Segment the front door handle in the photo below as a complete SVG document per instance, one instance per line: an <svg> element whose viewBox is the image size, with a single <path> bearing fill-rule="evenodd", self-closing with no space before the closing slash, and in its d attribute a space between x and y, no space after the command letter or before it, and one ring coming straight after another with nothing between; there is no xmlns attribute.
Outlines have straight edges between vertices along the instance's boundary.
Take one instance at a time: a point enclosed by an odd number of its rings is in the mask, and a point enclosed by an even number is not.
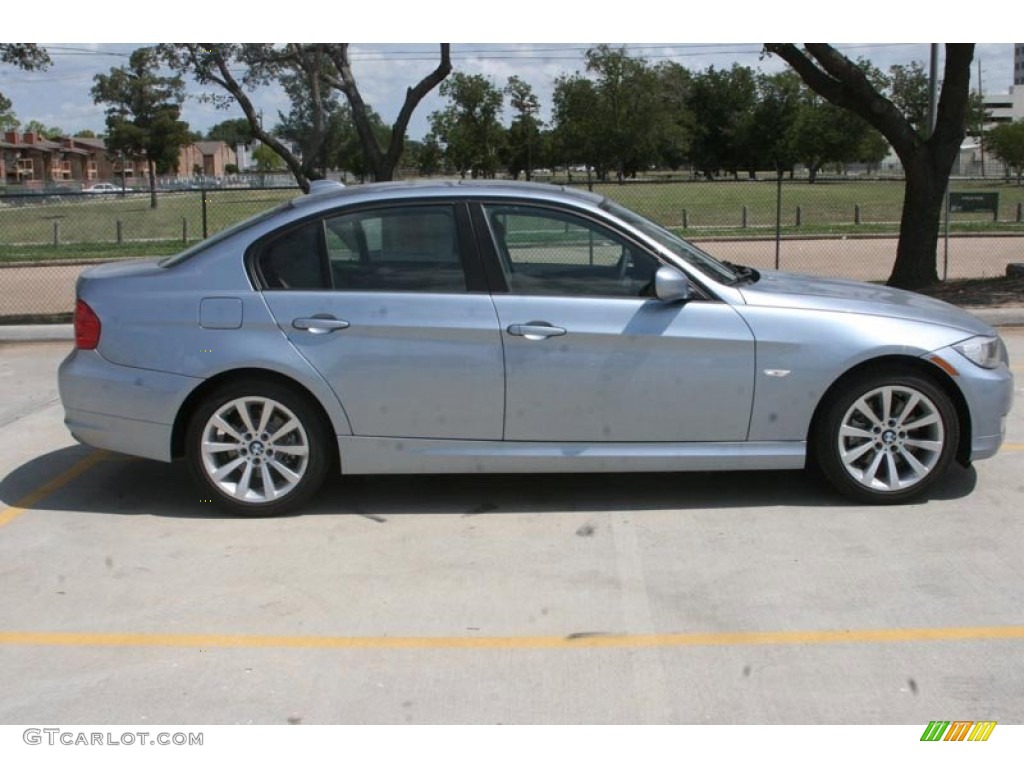
<svg viewBox="0 0 1024 768"><path fill-rule="evenodd" d="M292 324L293 328L307 331L313 334L324 334L349 327L350 323L346 321L338 319L330 315L316 315L312 317L294 319Z"/></svg>
<svg viewBox="0 0 1024 768"><path fill-rule="evenodd" d="M524 324L513 324L507 327L507 331L510 335L521 336L529 340L541 340L552 337L562 336L567 333L566 329L554 326L548 323L540 321L534 321Z"/></svg>

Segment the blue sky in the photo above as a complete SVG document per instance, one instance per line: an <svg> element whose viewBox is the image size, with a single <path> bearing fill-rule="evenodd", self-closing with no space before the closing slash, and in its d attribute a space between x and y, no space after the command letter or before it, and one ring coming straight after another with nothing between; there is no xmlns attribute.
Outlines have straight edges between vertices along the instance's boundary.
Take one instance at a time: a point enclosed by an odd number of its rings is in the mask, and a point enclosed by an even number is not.
<svg viewBox="0 0 1024 768"><path fill-rule="evenodd" d="M13 101L15 114L24 122L33 119L71 131L88 128L98 132L104 128L102 108L93 104L89 92L95 74L126 63L128 54L143 43L80 43L68 42L46 44L55 64L45 73L26 73L7 67L0 68L0 91ZM583 53L592 43L462 43L453 43L453 65L458 71L489 76L500 88L513 73L531 83L541 99L543 117L547 118L554 79L560 74L583 69ZM353 67L365 99L389 122L397 115L405 89L436 65L437 45L418 43L385 44L352 44ZM690 68L728 67L735 63L773 72L785 66L775 58L761 59L760 44L699 42L666 44L636 43L625 44L632 53L656 61L674 60ZM839 47L852 57L864 56L882 68L915 60L927 62L928 43L839 43ZM981 59L981 74L985 92L1005 92L1012 83L1013 43L979 43L975 60ZM220 110L200 100L200 88L191 84L183 115L193 129L203 131L221 120L242 116L239 109ZM428 131L428 115L442 106L442 99L434 92L420 106L411 123L409 136L419 139ZM253 99L263 110L268 122L275 122L278 110L287 110L287 100L278 89L262 89ZM972 77L972 87L977 87L977 62Z"/></svg>

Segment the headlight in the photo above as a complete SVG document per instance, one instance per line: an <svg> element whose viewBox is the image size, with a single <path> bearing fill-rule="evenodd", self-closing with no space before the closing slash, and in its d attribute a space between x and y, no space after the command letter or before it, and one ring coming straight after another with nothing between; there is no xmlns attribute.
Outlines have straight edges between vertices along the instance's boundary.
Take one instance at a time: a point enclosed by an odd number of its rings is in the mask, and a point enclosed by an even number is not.
<svg viewBox="0 0 1024 768"><path fill-rule="evenodd" d="M998 337L976 336L954 345L952 347L969 360L979 366L988 369L994 369L1003 361L1004 355L1002 345Z"/></svg>

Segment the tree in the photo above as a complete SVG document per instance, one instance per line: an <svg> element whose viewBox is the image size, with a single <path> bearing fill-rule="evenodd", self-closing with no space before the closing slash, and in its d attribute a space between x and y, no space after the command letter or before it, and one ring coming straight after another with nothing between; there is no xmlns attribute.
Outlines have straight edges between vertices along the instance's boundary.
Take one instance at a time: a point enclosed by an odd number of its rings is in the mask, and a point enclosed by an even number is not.
<svg viewBox="0 0 1024 768"><path fill-rule="evenodd" d="M52 62L46 50L36 44L24 43L0 43L0 64L8 64L20 69L28 71L46 69ZM11 111L13 103L0 92L0 127L9 130L14 130L18 128L18 122Z"/></svg>
<svg viewBox="0 0 1024 768"><path fill-rule="evenodd" d="M517 180L520 172L525 172L526 181L532 180L532 171L534 164L535 152L539 151L539 139L542 122L534 116L539 110L539 101L530 85L514 74L508 79L504 92L509 98L511 107L516 113L509 128L505 148L505 164L510 174Z"/></svg>
<svg viewBox="0 0 1024 768"><path fill-rule="evenodd" d="M0 131L4 131L17 130L20 126L20 122L17 118L12 108L13 106L12 102L0 93Z"/></svg>
<svg viewBox="0 0 1024 768"><path fill-rule="evenodd" d="M590 80L577 73L556 78L553 96L553 112L552 151L556 161L570 169L570 181L572 167L580 164L587 166L589 179L590 168L597 166L599 161L598 144L599 117L597 111L598 94L595 84Z"/></svg>
<svg viewBox="0 0 1024 768"><path fill-rule="evenodd" d="M246 145L250 144L253 140L252 130L247 119L243 118L235 118L219 122L213 126L206 132L205 140L222 141L232 148L239 144Z"/></svg>
<svg viewBox="0 0 1024 768"><path fill-rule="evenodd" d="M798 143L795 131L803 104L803 92L802 81L792 72L783 72L770 75L759 75L756 80L757 100L753 108L739 124L738 135L741 154L751 175L761 168L772 168L779 177L786 171L792 169L799 159Z"/></svg>
<svg viewBox="0 0 1024 768"><path fill-rule="evenodd" d="M666 117L658 137L657 164L676 170L689 161L691 143L696 124L695 116L688 106L688 99L693 77L689 70L676 62L662 62L655 71L659 82L658 95Z"/></svg>
<svg viewBox="0 0 1024 768"><path fill-rule="evenodd" d="M708 178L723 170L735 175L750 157L743 145L742 123L753 110L756 103L756 82L754 72L748 67L734 65L730 70L720 70L710 67L706 71L695 74L688 95L688 106L697 118L690 157L696 168Z"/></svg>
<svg viewBox="0 0 1024 768"><path fill-rule="evenodd" d="M22 127L22 131L26 133L34 133L44 138L52 140L60 138L65 133L62 128L55 126L47 127L40 121L33 119Z"/></svg>
<svg viewBox="0 0 1024 768"><path fill-rule="evenodd" d="M943 200L952 166L966 131L970 69L975 44L946 43L944 73L934 129L929 137L923 138L915 128L911 115L904 114L893 101L885 97L858 65L828 44L806 43L803 49L788 43L765 44L766 52L780 56L797 72L810 88L832 103L858 115L877 129L888 141L900 159L907 177L896 259L888 283L896 287L916 289L938 282L936 251Z"/></svg>
<svg viewBox="0 0 1024 768"><path fill-rule="evenodd" d="M487 77L456 72L440 86L440 95L448 99L447 107L430 115L432 134L443 148L447 160L464 178L468 172L474 178L481 176L488 178L493 177L498 167L499 155L504 137L504 130L499 120L503 102L502 92L493 86Z"/></svg>
<svg viewBox="0 0 1024 768"><path fill-rule="evenodd" d="M996 126L987 133L986 140L989 151L1005 164L1009 170L1016 174L1018 187L1022 184L1022 176L1024 176L1024 120L1019 120L1012 123L1003 123Z"/></svg>
<svg viewBox="0 0 1024 768"><path fill-rule="evenodd" d="M179 119L181 105L184 99L184 84L179 77L164 77L156 74L160 62L153 48L139 48L131 54L128 66L111 69L108 75L96 74L92 91L94 102L106 104L106 144L108 152L146 162L149 172L151 207L157 208L156 176L177 170L181 148L191 142L188 125Z"/></svg>
<svg viewBox="0 0 1024 768"><path fill-rule="evenodd" d="M73 135L76 138L97 138L97 134L90 129L83 129L75 132Z"/></svg>
<svg viewBox="0 0 1024 768"><path fill-rule="evenodd" d="M313 130L307 140L318 152L325 135L327 117L324 100L332 89L344 94L367 162L375 180L385 181L393 178L403 151L408 125L414 111L422 99L445 79L451 70L450 44L440 44L440 62L436 68L407 90L403 104L385 142L381 143L373 124L372 111L363 99L351 67L348 43L288 44L178 43L159 46L165 61L180 74L189 73L200 85L215 85L228 94L210 97L220 105L237 104L246 116L254 137L273 148L283 159L301 187L308 192L310 179L320 178L315 168L304 167L300 158L283 142L264 129L260 112L250 97L251 90L275 81L287 74L301 78L309 95Z"/></svg>
<svg viewBox="0 0 1024 768"><path fill-rule="evenodd" d="M264 173L280 170L284 168L284 163L280 155L267 145L261 144L252 152L252 157L259 172Z"/></svg>

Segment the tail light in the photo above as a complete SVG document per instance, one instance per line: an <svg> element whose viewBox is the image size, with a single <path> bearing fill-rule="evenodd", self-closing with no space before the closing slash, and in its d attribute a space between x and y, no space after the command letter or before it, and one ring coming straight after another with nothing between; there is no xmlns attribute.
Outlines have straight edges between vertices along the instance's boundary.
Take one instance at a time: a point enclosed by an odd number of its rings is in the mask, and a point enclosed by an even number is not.
<svg viewBox="0 0 1024 768"><path fill-rule="evenodd" d="M76 303L74 314L74 326L76 349L93 350L98 346L101 332L101 323L99 318L88 304L79 298Z"/></svg>

